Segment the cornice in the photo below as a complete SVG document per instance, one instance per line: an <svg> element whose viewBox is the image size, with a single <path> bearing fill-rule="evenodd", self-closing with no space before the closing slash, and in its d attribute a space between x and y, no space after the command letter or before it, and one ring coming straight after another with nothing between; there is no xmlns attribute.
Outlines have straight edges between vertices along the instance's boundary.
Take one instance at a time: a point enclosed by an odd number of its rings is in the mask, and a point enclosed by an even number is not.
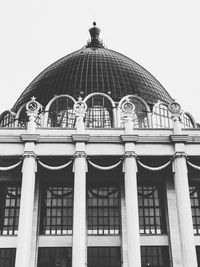
<svg viewBox="0 0 200 267"><path fill-rule="evenodd" d="M179 142L184 143L188 141L188 135L184 134L174 134L170 136L172 137L171 138L172 142Z"/></svg>
<svg viewBox="0 0 200 267"><path fill-rule="evenodd" d="M128 135L121 135L121 138L122 142L137 142L138 139L138 135L130 135L126 134Z"/></svg>
<svg viewBox="0 0 200 267"><path fill-rule="evenodd" d="M72 138L73 142L88 142L90 137L90 135L86 134L72 134Z"/></svg>
<svg viewBox="0 0 200 267"><path fill-rule="evenodd" d="M40 135L38 134L22 134L20 135L22 142L35 142L36 143L39 139Z"/></svg>

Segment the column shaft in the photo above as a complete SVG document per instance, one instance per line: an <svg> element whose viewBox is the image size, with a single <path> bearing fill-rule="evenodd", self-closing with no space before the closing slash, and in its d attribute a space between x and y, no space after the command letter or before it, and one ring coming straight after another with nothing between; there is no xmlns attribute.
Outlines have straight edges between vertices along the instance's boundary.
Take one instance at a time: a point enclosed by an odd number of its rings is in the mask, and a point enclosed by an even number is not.
<svg viewBox="0 0 200 267"><path fill-rule="evenodd" d="M186 160L185 156L178 155L180 156L175 157L174 164L175 169L175 173L174 180L177 200L177 204L178 216L180 236L183 262L183 267L197 267L197 262L195 246L194 242L193 225L192 219L190 199L189 190L187 170Z"/></svg>
<svg viewBox="0 0 200 267"><path fill-rule="evenodd" d="M72 267L85 267L86 261L86 160L85 156L77 156L74 161L74 199L73 226L73 238L72 259Z"/></svg>
<svg viewBox="0 0 200 267"><path fill-rule="evenodd" d="M35 183L36 161L34 156L26 157L25 155L22 170L22 185L21 194L20 209L19 222L18 237L16 255L16 260L15 267L26 267L30 266L31 245L32 243L32 234L33 212L34 201Z"/></svg>
<svg viewBox="0 0 200 267"><path fill-rule="evenodd" d="M135 157L125 157L125 198L126 204L127 226L127 236L128 258L128 266L131 267L135 266L140 267L141 265L140 239L139 228L138 206L137 182L137 168L136 161Z"/></svg>

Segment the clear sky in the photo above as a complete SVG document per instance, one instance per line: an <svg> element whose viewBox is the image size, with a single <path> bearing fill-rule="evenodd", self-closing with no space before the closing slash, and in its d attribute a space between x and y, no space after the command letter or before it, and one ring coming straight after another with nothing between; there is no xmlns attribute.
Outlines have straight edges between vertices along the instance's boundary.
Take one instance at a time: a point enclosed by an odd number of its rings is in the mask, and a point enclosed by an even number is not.
<svg viewBox="0 0 200 267"><path fill-rule="evenodd" d="M108 48L122 53L139 63L154 75L171 95L179 102L184 110L190 112L200 123L200 109L199 105L200 89L200 70L199 66L200 58L200 0L102 0L98 1L82 0L10 0L1 2L0 9L0 86L1 90L0 107L0 112L11 108L17 99L29 83L46 67L58 59L84 46L89 38L88 30L94 20L101 29L101 37Z"/></svg>

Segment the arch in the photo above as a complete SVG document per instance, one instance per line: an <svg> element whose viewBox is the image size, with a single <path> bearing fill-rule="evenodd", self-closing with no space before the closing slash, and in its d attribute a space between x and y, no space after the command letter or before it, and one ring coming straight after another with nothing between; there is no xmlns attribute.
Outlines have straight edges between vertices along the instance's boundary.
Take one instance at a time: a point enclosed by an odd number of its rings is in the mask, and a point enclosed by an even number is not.
<svg viewBox="0 0 200 267"><path fill-rule="evenodd" d="M153 108L152 117L153 128L172 128L172 121L171 114L168 108L168 104L167 104L164 102L159 101L159 102L156 103Z"/></svg>
<svg viewBox="0 0 200 267"><path fill-rule="evenodd" d="M197 128L197 126L193 116L188 112L183 112L181 116L181 121L183 129L184 128Z"/></svg>
<svg viewBox="0 0 200 267"><path fill-rule="evenodd" d="M67 128L67 127L71 128L75 127L75 113L73 107L75 102L74 98L68 95L59 95L50 100L45 109L44 126L45 127L56 127Z"/></svg>
<svg viewBox="0 0 200 267"><path fill-rule="evenodd" d="M85 119L85 126L89 128L108 128L115 127L115 121L116 115L115 104L111 97L103 93L99 93L97 92L91 94L86 97L85 96L84 102L87 102L87 109Z"/></svg>
<svg viewBox="0 0 200 267"><path fill-rule="evenodd" d="M130 101L134 104L135 108L135 110L133 116L133 122L134 128L149 128L150 122L149 113L150 115L150 109L146 102L140 97L139 97L136 95L126 95L128 96L124 96L119 102L118 109L118 126L120 127L124 127L124 117L121 110L122 103L128 99Z"/></svg>
<svg viewBox="0 0 200 267"><path fill-rule="evenodd" d="M0 116L0 127L5 128L11 128L15 127L15 118L16 114L13 112L9 110L7 110L3 112Z"/></svg>

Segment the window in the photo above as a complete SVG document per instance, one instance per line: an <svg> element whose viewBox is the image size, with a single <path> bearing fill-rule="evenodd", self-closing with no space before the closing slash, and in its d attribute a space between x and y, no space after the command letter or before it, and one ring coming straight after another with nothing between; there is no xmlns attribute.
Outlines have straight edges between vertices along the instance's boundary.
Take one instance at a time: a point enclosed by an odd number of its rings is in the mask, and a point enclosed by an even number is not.
<svg viewBox="0 0 200 267"><path fill-rule="evenodd" d="M121 265L120 247L89 247L88 250L88 267L120 267Z"/></svg>
<svg viewBox="0 0 200 267"><path fill-rule="evenodd" d="M156 128L172 128L172 119L168 108L167 105L161 103L159 104L154 106L153 113L153 127Z"/></svg>
<svg viewBox="0 0 200 267"><path fill-rule="evenodd" d="M198 184L191 184L190 187L190 197L192 213L193 225L194 234L199 235L200 233L200 203L199 199L200 195L200 185Z"/></svg>
<svg viewBox="0 0 200 267"><path fill-rule="evenodd" d="M15 265L15 257L16 249L14 248L0 248L0 266L3 267L14 267Z"/></svg>
<svg viewBox="0 0 200 267"><path fill-rule="evenodd" d="M14 113L13 113L9 111L8 111L4 113L5 114L0 116L1 117L0 120L0 127L9 128L15 127L15 117Z"/></svg>
<svg viewBox="0 0 200 267"><path fill-rule="evenodd" d="M198 267L200 266L200 246L196 246L196 250L197 256Z"/></svg>
<svg viewBox="0 0 200 267"><path fill-rule="evenodd" d="M194 123L193 123L191 118L187 113L183 113L182 118L182 124L183 128L194 128Z"/></svg>
<svg viewBox="0 0 200 267"><path fill-rule="evenodd" d="M71 248L57 247L53 247L49 248L39 248L38 255L38 263L37 267L71 267L72 265L72 252Z"/></svg>
<svg viewBox="0 0 200 267"><path fill-rule="evenodd" d="M53 103L51 104L48 115L48 119L47 126L50 127L59 127L64 128L68 127L71 128L75 127L75 113L73 109L74 102L70 98L66 97L60 97L56 99L55 99Z"/></svg>
<svg viewBox="0 0 200 267"><path fill-rule="evenodd" d="M40 230L40 234L53 235L72 235L73 211L73 190L72 186L68 186L63 184L60 185L47 185L42 187L42 198L41 217Z"/></svg>
<svg viewBox="0 0 200 267"><path fill-rule="evenodd" d="M165 213L164 202L164 198L165 194L163 185L153 184L143 184L138 186L138 199L139 211L140 233L143 234L161 234L166 233Z"/></svg>
<svg viewBox="0 0 200 267"><path fill-rule="evenodd" d="M3 235L16 235L18 230L19 213L20 205L21 187L19 184L15 184L1 183L0 192L0 234Z"/></svg>
<svg viewBox="0 0 200 267"><path fill-rule="evenodd" d="M136 97L131 97L131 95L128 99L130 102L134 104L135 109L133 113L133 127L136 128L148 128L149 126L149 124L147 116L147 110L145 104L140 99ZM124 121L125 119L122 113L121 116L120 127L124 127Z"/></svg>
<svg viewBox="0 0 200 267"><path fill-rule="evenodd" d="M120 229L120 195L118 186L91 186L88 188L87 197L88 197L87 202L88 228L88 234L95 235L119 235Z"/></svg>
<svg viewBox="0 0 200 267"><path fill-rule="evenodd" d="M164 247L154 246L143 246L145 247L141 247L141 253L142 263L142 267L148 267L146 266L153 267L170 267L169 252L168 247L162 246Z"/></svg>
<svg viewBox="0 0 200 267"><path fill-rule="evenodd" d="M112 107L110 101L105 97L101 95L97 95L97 96L92 97L87 100L87 104L88 108L86 112L85 121L85 126L89 128L111 128L113 123Z"/></svg>

